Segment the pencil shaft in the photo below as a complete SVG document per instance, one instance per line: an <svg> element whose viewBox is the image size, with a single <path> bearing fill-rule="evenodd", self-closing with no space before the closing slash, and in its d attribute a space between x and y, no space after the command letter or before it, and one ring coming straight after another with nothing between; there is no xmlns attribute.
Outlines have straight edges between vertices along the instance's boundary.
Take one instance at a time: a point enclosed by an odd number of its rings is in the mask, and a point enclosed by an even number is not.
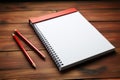
<svg viewBox="0 0 120 80"><path fill-rule="evenodd" d="M44 59L45 59L45 55L34 46L30 41L26 38L17 30L14 31L27 43L37 52L38 52L39 55Z"/></svg>
<svg viewBox="0 0 120 80"><path fill-rule="evenodd" d="M36 67L36 66L32 59L30 57L27 52L23 46L20 42L18 38L14 33L13 36L13 37L18 45L21 49L29 62L35 69Z"/></svg>

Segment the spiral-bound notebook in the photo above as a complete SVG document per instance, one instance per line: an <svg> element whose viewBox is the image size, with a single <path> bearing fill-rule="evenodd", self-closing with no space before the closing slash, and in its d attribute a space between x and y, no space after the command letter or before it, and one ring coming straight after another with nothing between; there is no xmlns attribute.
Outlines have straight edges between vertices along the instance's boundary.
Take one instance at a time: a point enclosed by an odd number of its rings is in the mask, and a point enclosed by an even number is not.
<svg viewBox="0 0 120 80"><path fill-rule="evenodd" d="M70 8L70 9L65 10L54 13L40 17L38 17L30 18L29 22L32 26L39 37L41 41L42 41L49 53L55 63L60 71L84 62L86 61L113 51L115 47L103 36L100 32L83 17L81 13L74 8Z"/></svg>

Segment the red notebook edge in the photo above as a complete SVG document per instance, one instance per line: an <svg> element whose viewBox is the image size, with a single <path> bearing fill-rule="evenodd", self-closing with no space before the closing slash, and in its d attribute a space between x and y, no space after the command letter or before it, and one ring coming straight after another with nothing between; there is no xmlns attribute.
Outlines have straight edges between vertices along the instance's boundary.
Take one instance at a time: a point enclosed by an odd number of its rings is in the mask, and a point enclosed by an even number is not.
<svg viewBox="0 0 120 80"><path fill-rule="evenodd" d="M35 23L47 20L61 16L69 14L77 11L77 9L75 8L70 8L68 9L54 13L49 14L44 16L38 17L32 17L28 20L30 21L28 22Z"/></svg>

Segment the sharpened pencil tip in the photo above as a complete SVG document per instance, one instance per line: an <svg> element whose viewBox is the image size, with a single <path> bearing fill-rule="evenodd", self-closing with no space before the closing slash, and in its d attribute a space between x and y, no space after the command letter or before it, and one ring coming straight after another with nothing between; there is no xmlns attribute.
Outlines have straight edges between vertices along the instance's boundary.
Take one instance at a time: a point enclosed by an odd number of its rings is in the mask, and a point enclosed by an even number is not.
<svg viewBox="0 0 120 80"><path fill-rule="evenodd" d="M33 68L36 69L36 65L34 64L33 63Z"/></svg>

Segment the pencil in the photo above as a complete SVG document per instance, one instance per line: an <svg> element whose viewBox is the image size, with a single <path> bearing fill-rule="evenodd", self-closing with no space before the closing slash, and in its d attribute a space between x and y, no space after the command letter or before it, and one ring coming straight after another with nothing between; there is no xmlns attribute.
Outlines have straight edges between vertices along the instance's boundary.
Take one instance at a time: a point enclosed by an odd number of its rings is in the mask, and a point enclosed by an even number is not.
<svg viewBox="0 0 120 80"><path fill-rule="evenodd" d="M34 46L30 41L26 38L16 29L15 28L15 33L17 33L17 35L18 35L27 43L40 55L40 57L44 59L45 61L45 55Z"/></svg>
<svg viewBox="0 0 120 80"><path fill-rule="evenodd" d="M23 52L29 62L33 67L34 68L36 69L36 65L30 57L25 49L21 43L18 38L15 34L12 34L12 35L16 42Z"/></svg>

